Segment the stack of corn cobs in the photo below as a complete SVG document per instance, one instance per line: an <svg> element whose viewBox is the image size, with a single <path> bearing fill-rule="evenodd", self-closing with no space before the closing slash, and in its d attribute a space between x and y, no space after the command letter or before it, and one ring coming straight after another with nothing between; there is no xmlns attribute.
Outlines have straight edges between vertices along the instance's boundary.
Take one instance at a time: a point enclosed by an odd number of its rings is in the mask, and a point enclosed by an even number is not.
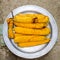
<svg viewBox="0 0 60 60"><path fill-rule="evenodd" d="M14 41L18 46L23 47L28 47L35 46L47 43L50 41L50 38L47 38L47 35L50 34L50 29L46 26L48 26L49 20L48 16L46 16L42 14L18 14L13 17L15 18L11 18L7 19L8 27L8 36L10 39L14 39Z"/></svg>

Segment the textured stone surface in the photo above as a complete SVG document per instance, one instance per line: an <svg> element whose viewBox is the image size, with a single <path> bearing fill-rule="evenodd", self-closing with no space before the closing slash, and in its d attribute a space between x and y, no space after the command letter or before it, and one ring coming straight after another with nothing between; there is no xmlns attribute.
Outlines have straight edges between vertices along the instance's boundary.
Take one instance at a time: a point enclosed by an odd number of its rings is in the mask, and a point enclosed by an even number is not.
<svg viewBox="0 0 60 60"><path fill-rule="evenodd" d="M60 37L60 0L0 0L0 24L3 23L3 22L10 11L13 10L13 9L23 5L31 4L29 5L33 4L31 5L37 5L42 7L48 10L54 17L57 23L59 30L58 40L54 47L53 48L49 53L44 56L40 58L34 59L35 60L60 60L60 39L59 41ZM6 46L1 46L0 44L0 60L26 60L28 59L24 59L16 56L10 52ZM1 40L1 35L0 38Z"/></svg>

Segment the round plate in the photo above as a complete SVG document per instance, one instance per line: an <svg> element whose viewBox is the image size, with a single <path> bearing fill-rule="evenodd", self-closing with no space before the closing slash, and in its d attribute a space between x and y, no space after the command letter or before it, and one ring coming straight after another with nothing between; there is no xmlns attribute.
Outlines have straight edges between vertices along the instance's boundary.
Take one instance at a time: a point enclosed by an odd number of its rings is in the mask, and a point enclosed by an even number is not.
<svg viewBox="0 0 60 60"><path fill-rule="evenodd" d="M34 5L24 5L26 6L22 6L17 8L13 10L13 14L14 16L19 13L40 13L45 15L49 17L49 21L50 21L48 26L51 30L51 34L47 37L50 37L51 38L49 43L47 44L45 44L37 46L32 47L24 48L19 47L15 44L13 38L11 41L8 37L8 33L7 30L8 32L8 28L7 21L6 23L7 18L11 18L12 16L11 12L9 13L3 25L3 35L4 41L6 45L9 49L11 52L20 57L31 59L40 57L46 54L52 49L54 45L57 40L58 32L57 25L54 18L53 17L47 10L41 7Z"/></svg>

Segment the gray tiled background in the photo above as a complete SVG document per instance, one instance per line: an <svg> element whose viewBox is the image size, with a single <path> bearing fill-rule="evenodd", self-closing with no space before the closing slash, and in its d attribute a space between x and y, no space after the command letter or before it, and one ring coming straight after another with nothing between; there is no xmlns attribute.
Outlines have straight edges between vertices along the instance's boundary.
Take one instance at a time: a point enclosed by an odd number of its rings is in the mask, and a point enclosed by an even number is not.
<svg viewBox="0 0 60 60"><path fill-rule="evenodd" d="M40 6L48 10L54 17L57 23L59 29L59 33L58 40L54 47L53 48L49 53L42 57L37 59L33 59L36 60L60 60L60 39L59 41L60 37L60 0L0 0L0 24L2 24L9 12L15 8L16 8L23 5L31 4ZM0 44L0 60L28 60L26 59L20 58L11 53L6 46L1 46ZM3 38L1 34L0 39L4 39Z"/></svg>

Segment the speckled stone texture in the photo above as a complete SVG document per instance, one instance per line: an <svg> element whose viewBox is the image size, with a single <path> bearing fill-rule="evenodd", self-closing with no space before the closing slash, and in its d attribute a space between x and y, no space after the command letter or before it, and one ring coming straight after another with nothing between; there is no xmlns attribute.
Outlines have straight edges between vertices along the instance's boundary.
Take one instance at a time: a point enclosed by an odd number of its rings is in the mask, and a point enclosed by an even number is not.
<svg viewBox="0 0 60 60"><path fill-rule="evenodd" d="M60 60L60 39L59 41L60 37L60 0L0 0L0 24L2 24L6 17L8 15L10 11L20 6L29 4L32 5L30 4L35 5L37 5L42 7L48 10L54 17L57 23L59 30L58 40L54 47L53 48L49 53L44 56L40 58L34 59L32 60ZM28 59L24 59L16 56L10 52L6 46L1 46L0 44L0 60L26 60ZM2 35L1 37L0 35L0 39L3 39Z"/></svg>

